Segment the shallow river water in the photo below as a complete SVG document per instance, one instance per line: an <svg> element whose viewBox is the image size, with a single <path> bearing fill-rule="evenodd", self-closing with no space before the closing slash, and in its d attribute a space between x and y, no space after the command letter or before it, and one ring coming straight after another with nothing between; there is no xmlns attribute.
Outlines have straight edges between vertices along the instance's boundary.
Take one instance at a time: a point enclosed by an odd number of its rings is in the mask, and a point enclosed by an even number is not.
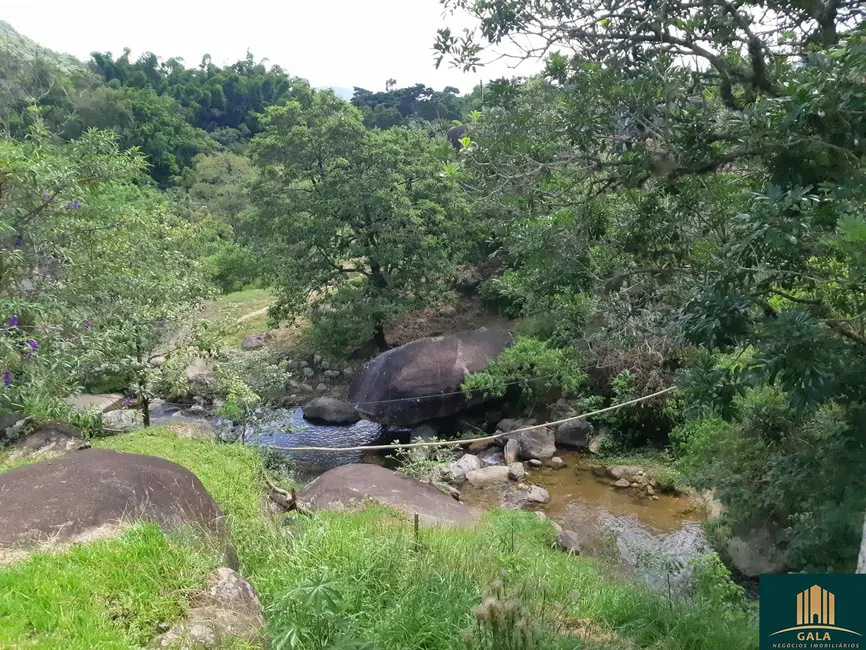
<svg viewBox="0 0 866 650"><path fill-rule="evenodd" d="M587 455L561 450L558 454L567 463L563 469L529 468L526 482L546 488L551 501L536 508L567 529L578 533L582 546L602 555L611 554L625 566L643 576L654 588L666 589L668 575L679 575L684 572L669 569L671 560L683 566L711 549L700 524L705 517L703 510L686 497L659 493L659 500L638 497L633 490L618 490L592 473ZM300 408L273 412L244 435L245 443L289 447L301 446L342 447L378 444L409 438L406 430L386 429L375 423L363 420L351 426L322 425L305 421ZM284 452L295 460L297 470L303 477L311 477L342 464L364 462L391 465L382 453L357 451L329 452ZM460 489L462 501L472 509L489 510L503 505L502 491L476 488L465 483ZM658 563L667 563L668 568L660 569Z"/></svg>

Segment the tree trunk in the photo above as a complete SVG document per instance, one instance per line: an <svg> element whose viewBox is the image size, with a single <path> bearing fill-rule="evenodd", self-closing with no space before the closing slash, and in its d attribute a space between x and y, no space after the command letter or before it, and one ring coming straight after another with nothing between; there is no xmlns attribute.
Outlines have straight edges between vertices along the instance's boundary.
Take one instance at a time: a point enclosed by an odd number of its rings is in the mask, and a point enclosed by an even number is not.
<svg viewBox="0 0 866 650"><path fill-rule="evenodd" d="M373 339L379 350L380 351L385 351L390 349L386 339L383 325L381 323L377 323L374 330L374 334Z"/></svg>
<svg viewBox="0 0 866 650"><path fill-rule="evenodd" d="M864 517L863 533L861 539L861 544L859 552L856 573L866 573L866 517Z"/></svg>
<svg viewBox="0 0 866 650"><path fill-rule="evenodd" d="M370 263L371 272L370 277L370 284L375 294L381 294L385 293L388 287L387 279L383 272L381 267L378 262L371 260ZM390 349L385 336L383 323L384 315L380 313L375 313L373 317L375 321L374 337L374 341L380 351L384 351ZM374 300L378 297L374 295Z"/></svg>
<svg viewBox="0 0 866 650"><path fill-rule="evenodd" d="M147 427L151 426L151 422L149 406L149 400L147 397L143 397L142 400L143 426Z"/></svg>

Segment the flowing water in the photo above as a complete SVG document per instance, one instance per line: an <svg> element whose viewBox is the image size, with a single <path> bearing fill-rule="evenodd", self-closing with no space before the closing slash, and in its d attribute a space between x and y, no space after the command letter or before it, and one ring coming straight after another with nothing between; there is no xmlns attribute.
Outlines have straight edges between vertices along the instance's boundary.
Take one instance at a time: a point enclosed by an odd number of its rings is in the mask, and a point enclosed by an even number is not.
<svg viewBox="0 0 866 650"><path fill-rule="evenodd" d="M251 444L291 447L305 446L338 448L377 444L406 438L407 434L405 430L384 427L371 421L362 420L352 425L333 425L314 423L304 419L301 408L274 411L248 429L244 436L244 442ZM374 452L353 451L339 452L297 451L282 451L293 460L297 472L303 476L311 476L345 464L364 462L382 462Z"/></svg>
<svg viewBox="0 0 866 650"><path fill-rule="evenodd" d="M530 468L526 482L546 488L551 501L536 508L567 529L575 531L581 539L581 547L590 554L605 556L644 578L653 588L663 591L682 582L681 578L688 575L687 563L711 550L700 524L706 516L688 497L658 493L658 499L641 498L635 490L615 490L608 481L592 474L586 455L561 450L558 454L567 463L563 469ZM385 428L378 424L364 420L349 426L317 424L304 419L301 409L274 411L244 433L245 443L289 447L302 446L335 447L361 446L408 439L408 430ZM295 468L302 476L311 477L343 464L363 462L382 464L387 462L383 453L355 451L338 452L284 451L295 460ZM507 505L515 490L513 483L501 489L479 489L465 483L461 488L461 500L473 509L486 510Z"/></svg>
<svg viewBox="0 0 866 650"><path fill-rule="evenodd" d="M601 556L640 576L653 588L662 592L688 586L689 563L712 550L700 523L705 519L705 512L685 496L659 494L657 500L639 497L637 490L622 490L613 488L610 481L593 475L585 455L562 451L557 454L566 461L566 467L556 470L546 467L529 470L527 482L546 488L551 501L536 508L567 529L577 533L582 551L595 556ZM462 486L461 499L471 507L487 510L509 502L509 487L502 491Z"/></svg>

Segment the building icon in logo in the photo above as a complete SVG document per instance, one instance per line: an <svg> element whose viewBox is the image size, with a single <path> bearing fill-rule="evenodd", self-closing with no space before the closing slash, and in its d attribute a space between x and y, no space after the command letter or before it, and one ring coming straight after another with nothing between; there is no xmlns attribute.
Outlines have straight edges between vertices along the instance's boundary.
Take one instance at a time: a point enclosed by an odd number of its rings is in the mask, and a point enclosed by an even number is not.
<svg viewBox="0 0 866 650"><path fill-rule="evenodd" d="M804 626L818 625L835 626L835 595L817 585L797 594L797 627Z"/></svg>
<svg viewBox="0 0 866 650"><path fill-rule="evenodd" d="M816 584L796 595L796 626L787 628L773 632L770 636L787 632L811 630L836 631L854 634L858 636L863 636L852 630L836 626L836 605L835 594ZM812 640L811 635L805 640Z"/></svg>

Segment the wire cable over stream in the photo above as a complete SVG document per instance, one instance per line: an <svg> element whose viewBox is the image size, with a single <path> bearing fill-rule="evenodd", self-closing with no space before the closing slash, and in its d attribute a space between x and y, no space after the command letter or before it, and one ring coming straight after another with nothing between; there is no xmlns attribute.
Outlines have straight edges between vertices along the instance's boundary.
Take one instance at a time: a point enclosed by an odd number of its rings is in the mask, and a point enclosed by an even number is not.
<svg viewBox="0 0 866 650"><path fill-rule="evenodd" d="M270 445L255 445L263 448L284 451L344 452L351 451L384 450L395 449L429 447L458 446L467 445L477 442L489 441L540 428L559 425L568 422L587 418L652 399L671 392L677 390L677 385L653 393L602 409L558 420L520 428L511 431L498 433L487 436L461 440L379 445L365 445L349 447L327 447L307 446L289 447ZM403 398L403 400L412 400L424 398Z"/></svg>

